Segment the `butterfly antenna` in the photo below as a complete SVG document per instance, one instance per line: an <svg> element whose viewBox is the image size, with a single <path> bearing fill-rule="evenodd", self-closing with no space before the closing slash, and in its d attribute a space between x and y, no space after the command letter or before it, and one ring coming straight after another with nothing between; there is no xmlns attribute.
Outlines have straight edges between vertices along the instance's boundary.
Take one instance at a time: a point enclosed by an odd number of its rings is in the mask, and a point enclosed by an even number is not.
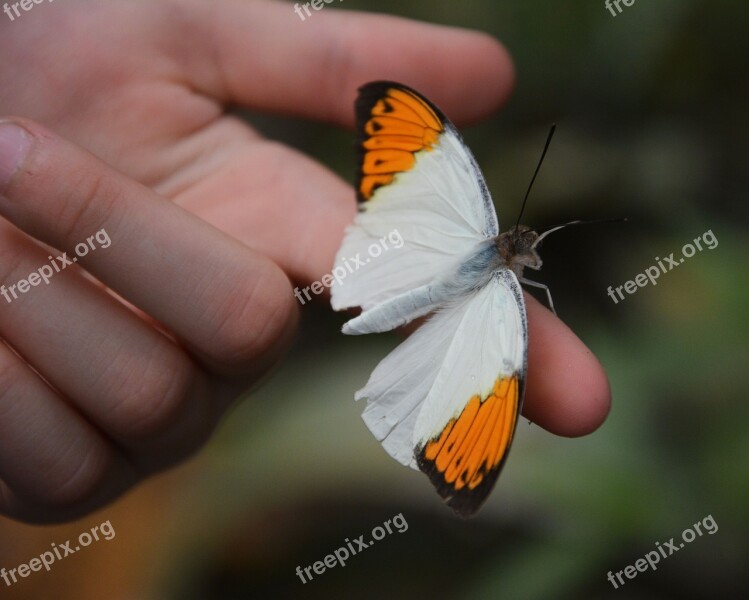
<svg viewBox="0 0 749 600"><path fill-rule="evenodd" d="M553 136L557 125L552 123L544 148L537 166L526 193L522 204L520 213L515 228L519 225L521 219L531 190L543 162Z"/></svg>
<svg viewBox="0 0 749 600"><path fill-rule="evenodd" d="M592 220L586 221L578 220L554 226L549 227L541 231L540 234L531 247L533 248L537 247L543 239L552 233L567 227L577 225L584 225L608 223L623 222L627 222L629 218L623 217L625 218L615 218Z"/></svg>

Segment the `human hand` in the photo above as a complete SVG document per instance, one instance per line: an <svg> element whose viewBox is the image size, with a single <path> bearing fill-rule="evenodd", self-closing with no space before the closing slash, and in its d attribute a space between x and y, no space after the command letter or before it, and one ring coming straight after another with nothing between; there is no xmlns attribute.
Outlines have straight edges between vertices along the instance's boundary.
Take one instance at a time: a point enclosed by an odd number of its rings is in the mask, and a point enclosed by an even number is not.
<svg viewBox="0 0 749 600"><path fill-rule="evenodd" d="M486 115L509 94L513 67L500 45L483 35L392 18L327 10L302 23L288 4L258 0L162 0L146 3L69 1L41 6L14 22L0 20L0 115L21 115L29 152L17 168L9 151L0 149L0 236L3 253L2 282L9 286L104 228L112 241L11 302L0 302L0 440L0 512L19 519L42 522L75 518L105 504L142 478L183 458L204 441L230 401L269 370L290 343L298 316L289 281L305 286L330 270L344 227L354 215L354 195L350 187L321 165L287 147L266 139L225 110L229 105L353 126L352 103L359 85L374 78L405 81L431 95L458 124ZM609 388L600 365L580 341L552 315L529 297L530 351L525 415L558 434L581 435L596 428L608 412Z"/></svg>

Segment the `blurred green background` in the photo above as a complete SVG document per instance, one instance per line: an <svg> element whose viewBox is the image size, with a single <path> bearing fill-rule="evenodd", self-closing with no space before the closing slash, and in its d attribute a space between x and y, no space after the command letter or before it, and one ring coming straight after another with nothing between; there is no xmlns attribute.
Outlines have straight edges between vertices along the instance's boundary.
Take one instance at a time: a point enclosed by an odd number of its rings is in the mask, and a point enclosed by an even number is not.
<svg viewBox="0 0 749 600"><path fill-rule="evenodd" d="M739 1L678 0L639 1L613 18L601 0L552 3L536 0L400 1L346 0L324 10L370 10L483 30L502 40L516 61L517 87L507 106L489 121L463 130L494 195L502 227L513 222L551 122L559 127L523 220L535 228L575 219L629 217L629 222L568 230L548 239L542 250L544 269L535 278L550 285L559 315L599 357L610 377L614 406L604 426L586 438L561 439L521 420L511 457L493 494L476 519L460 522L443 506L426 478L390 460L365 427L352 396L399 338L391 334L348 339L338 333L344 318L321 306L304 305L301 335L289 360L257 391L235 409L200 456L169 480L166 492L140 491L101 513L119 528L117 544L139 527L143 542L127 551L130 572L118 575L134 598L198 599L209 598L618 598L749 598L749 353L747 203L749 152L749 6ZM268 135L298 146L352 181L354 167L353 134L316 124L250 115L250 120ZM618 286L709 229L720 242L616 305L606 294L609 285ZM394 534L304 585L295 572L401 512L409 530ZM711 514L719 531L702 537L615 590L606 573L619 571ZM113 582L111 598L123 597Z"/></svg>

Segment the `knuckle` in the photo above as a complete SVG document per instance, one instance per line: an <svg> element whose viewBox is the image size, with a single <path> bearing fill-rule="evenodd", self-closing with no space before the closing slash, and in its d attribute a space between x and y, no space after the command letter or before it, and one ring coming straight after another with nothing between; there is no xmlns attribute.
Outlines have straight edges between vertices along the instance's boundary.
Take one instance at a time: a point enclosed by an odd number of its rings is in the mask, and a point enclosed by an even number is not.
<svg viewBox="0 0 749 600"><path fill-rule="evenodd" d="M212 336L208 343L208 353L211 358L228 371L237 371L252 363L276 345L286 329L296 307L292 304L293 298L287 278L277 267L274 266L261 276L245 278L246 283L236 286L222 304L218 305L211 321L216 323Z"/></svg>
<svg viewBox="0 0 749 600"><path fill-rule="evenodd" d="M217 315L218 325L209 343L209 355L220 364L230 368L241 365L253 359L258 353L258 344L250 324L254 319L254 308L250 299L239 294L235 294L224 303Z"/></svg>
<svg viewBox="0 0 749 600"><path fill-rule="evenodd" d="M107 377L108 386L103 392L113 399L108 416L108 421L116 434L128 439L148 438L164 434L178 423L181 410L188 395L194 375L193 369L188 359L168 347L166 350L153 352L141 361L130 361L129 367Z"/></svg>
<svg viewBox="0 0 749 600"><path fill-rule="evenodd" d="M35 503L50 507L75 503L84 500L95 492L108 471L109 459L106 452L95 442L87 442L76 439L69 439L62 451L43 461L37 463L40 468L34 485L26 487L24 495ZM4 398L0 405L0 423L8 423L29 418L17 409L28 393L28 380L24 365L8 356L3 356L0 362L0 398Z"/></svg>
<svg viewBox="0 0 749 600"><path fill-rule="evenodd" d="M16 281L21 277L28 275L27 262L26 242L17 231L2 231L0 234L0 254L2 254L2 261L0 265L0 277L2 281L8 283Z"/></svg>
<svg viewBox="0 0 749 600"><path fill-rule="evenodd" d="M58 507L85 502L98 493L101 484L107 476L111 463L111 455L96 444L82 452L76 444L71 444L69 453L61 453L56 465L51 465L48 473L43 479L46 483L46 488L37 500L42 504L52 507ZM78 453L74 459L68 456L72 452Z"/></svg>
<svg viewBox="0 0 749 600"><path fill-rule="evenodd" d="M56 214L52 215L56 217L57 229L63 240L76 241L83 235L100 228L108 215L111 215L118 202L118 195L107 174L86 172L78 175L73 185L66 186L61 192L61 196L56 199Z"/></svg>
<svg viewBox="0 0 749 600"><path fill-rule="evenodd" d="M22 367L18 361L10 359L10 357L3 356L0 360L0 398L3 398L14 393L21 378L21 371ZM8 410L12 410L14 403L2 403L7 405ZM5 356L5 350L1 353ZM0 413L0 419L2 419L2 413Z"/></svg>

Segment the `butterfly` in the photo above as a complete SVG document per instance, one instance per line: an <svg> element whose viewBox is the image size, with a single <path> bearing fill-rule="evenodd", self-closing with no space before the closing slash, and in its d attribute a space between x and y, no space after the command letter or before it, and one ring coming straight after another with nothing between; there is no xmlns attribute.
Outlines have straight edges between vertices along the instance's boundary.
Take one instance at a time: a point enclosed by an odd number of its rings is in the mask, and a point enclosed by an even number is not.
<svg viewBox="0 0 749 600"><path fill-rule="evenodd" d="M343 334L356 335L388 331L430 314L427 321L378 364L365 386L354 395L357 400L367 399L362 420L395 460L425 473L446 503L460 516L472 516L488 497L506 460L521 409L526 376L528 339L526 309L520 283L527 283L546 288L523 277L523 268L540 269L542 262L536 250L541 239L558 227L541 234L519 224L501 234L494 205L480 168L455 127L436 105L414 90L396 82L378 81L361 86L355 105L358 133L359 170L356 185L359 209L353 224L348 227L335 261L339 269L349 256L366 254L367 248L397 229L404 243L368 260L365 266L332 283L331 305L335 311L360 306L363 312L343 325Z"/></svg>

